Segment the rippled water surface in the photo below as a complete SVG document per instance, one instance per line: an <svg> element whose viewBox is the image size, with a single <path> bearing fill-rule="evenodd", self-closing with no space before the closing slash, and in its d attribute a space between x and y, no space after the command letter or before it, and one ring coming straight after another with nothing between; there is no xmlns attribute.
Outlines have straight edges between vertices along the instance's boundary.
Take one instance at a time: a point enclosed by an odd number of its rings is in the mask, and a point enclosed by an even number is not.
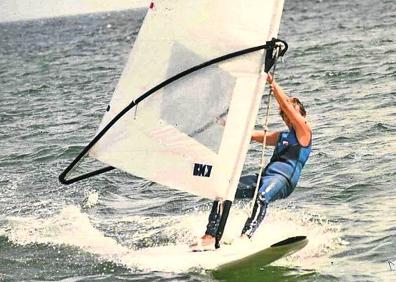
<svg viewBox="0 0 396 282"><path fill-rule="evenodd" d="M212 279L207 273L189 271L160 271L148 262L142 266L133 251L147 247L191 243L204 228L210 202L119 172L113 172L68 186L60 185L56 177L94 134L120 75L145 13L144 9L121 12L0 24L0 280L54 280L83 281L98 280L113 281L129 279L133 280L206 281ZM290 47L287 55L277 67L277 80L291 96L299 96L306 106L314 132L314 151L305 169L299 186L287 200L278 201L272 206L260 233L280 236L294 229L307 235L310 242L301 252L252 274L250 281L396 281L396 192L395 188L396 148L396 4L393 0L369 1L286 1L279 37L288 41ZM246 202L237 202L233 210L229 230L239 230L243 221ZM256 172L260 152L259 146L251 145L244 172ZM271 117L271 129L282 128L275 110ZM169 265L175 264L168 256ZM97 165L89 161L86 166Z"/></svg>

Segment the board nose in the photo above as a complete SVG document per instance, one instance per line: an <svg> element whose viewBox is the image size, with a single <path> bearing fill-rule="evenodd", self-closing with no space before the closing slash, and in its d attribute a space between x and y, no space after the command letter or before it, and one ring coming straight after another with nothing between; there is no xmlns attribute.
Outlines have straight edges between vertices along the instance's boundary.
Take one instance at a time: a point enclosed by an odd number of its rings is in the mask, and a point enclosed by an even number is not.
<svg viewBox="0 0 396 282"><path fill-rule="evenodd" d="M298 242L300 242L305 240L308 238L305 236L297 236L293 237L290 237L282 241L276 243L270 246L273 247L278 247L291 244Z"/></svg>

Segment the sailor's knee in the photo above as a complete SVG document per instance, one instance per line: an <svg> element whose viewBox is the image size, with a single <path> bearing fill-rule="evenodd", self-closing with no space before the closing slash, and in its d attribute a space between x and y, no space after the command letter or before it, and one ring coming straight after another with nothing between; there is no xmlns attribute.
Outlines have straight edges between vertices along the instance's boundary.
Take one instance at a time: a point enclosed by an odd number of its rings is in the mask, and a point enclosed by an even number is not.
<svg viewBox="0 0 396 282"><path fill-rule="evenodd" d="M266 186L263 185L259 191L259 192L262 196L263 199L267 204L274 201L278 199L286 198L290 193L288 192L287 183L281 179L277 178L274 178L270 180Z"/></svg>

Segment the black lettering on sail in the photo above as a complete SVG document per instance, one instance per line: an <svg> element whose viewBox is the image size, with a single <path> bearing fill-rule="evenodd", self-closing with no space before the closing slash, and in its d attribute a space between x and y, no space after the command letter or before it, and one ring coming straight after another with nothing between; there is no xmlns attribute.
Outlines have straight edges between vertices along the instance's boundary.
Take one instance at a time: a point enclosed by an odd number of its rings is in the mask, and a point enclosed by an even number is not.
<svg viewBox="0 0 396 282"><path fill-rule="evenodd" d="M207 165L195 163L194 165L193 174L194 176L209 177L210 177L212 169L212 165Z"/></svg>

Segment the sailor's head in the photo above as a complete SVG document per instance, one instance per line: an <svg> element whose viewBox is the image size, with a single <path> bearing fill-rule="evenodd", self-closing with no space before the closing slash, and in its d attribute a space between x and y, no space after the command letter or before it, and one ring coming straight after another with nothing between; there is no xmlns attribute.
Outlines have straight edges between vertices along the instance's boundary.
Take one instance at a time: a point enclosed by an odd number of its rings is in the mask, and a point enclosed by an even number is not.
<svg viewBox="0 0 396 282"><path fill-rule="evenodd" d="M292 103L295 109L298 110L303 117L306 117L306 111L303 105L300 100L296 97L292 97L291 100Z"/></svg>
<svg viewBox="0 0 396 282"><path fill-rule="evenodd" d="M303 105L300 100L296 97L291 97L290 100L295 110L296 109L301 115L301 116L306 117L306 111ZM288 127L291 127L291 124L289 119L281 109L280 114L281 116L284 121Z"/></svg>

